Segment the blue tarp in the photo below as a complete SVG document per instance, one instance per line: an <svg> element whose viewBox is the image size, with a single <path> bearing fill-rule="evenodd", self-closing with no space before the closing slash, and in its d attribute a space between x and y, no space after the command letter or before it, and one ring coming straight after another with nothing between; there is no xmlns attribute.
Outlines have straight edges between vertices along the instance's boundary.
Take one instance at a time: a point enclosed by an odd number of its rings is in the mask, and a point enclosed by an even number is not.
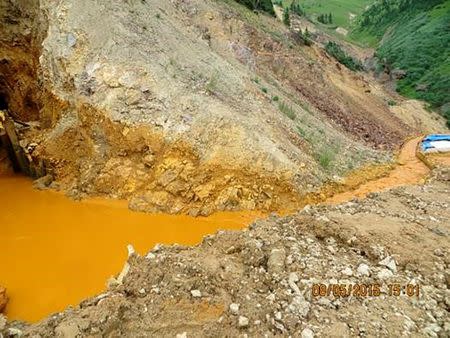
<svg viewBox="0 0 450 338"><path fill-rule="evenodd" d="M423 143L425 141L450 141L450 134L446 135L447 134L431 134L433 135L429 135L423 139Z"/></svg>
<svg viewBox="0 0 450 338"><path fill-rule="evenodd" d="M450 134L433 134L425 137L422 141L421 147L423 151L424 151L435 148L431 143L433 142L440 141L450 141Z"/></svg>

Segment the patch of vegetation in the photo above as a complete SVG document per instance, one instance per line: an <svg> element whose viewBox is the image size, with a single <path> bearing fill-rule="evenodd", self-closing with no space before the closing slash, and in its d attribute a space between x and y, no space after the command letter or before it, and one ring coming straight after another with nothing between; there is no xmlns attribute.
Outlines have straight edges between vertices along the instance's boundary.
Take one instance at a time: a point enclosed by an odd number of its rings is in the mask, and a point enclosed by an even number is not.
<svg viewBox="0 0 450 338"><path fill-rule="evenodd" d="M394 106L398 103L397 102L393 100L389 100L388 103L389 106Z"/></svg>
<svg viewBox="0 0 450 338"><path fill-rule="evenodd" d="M298 2L306 16L307 16L311 19L317 19L318 21L319 16L332 14L333 27L342 27L349 29L352 25L353 21L352 19L354 15L356 17L365 10L366 6L370 5L375 0L283 0L283 6L289 6L294 2Z"/></svg>
<svg viewBox="0 0 450 338"><path fill-rule="evenodd" d="M320 14L317 18L318 21L324 24L332 24L333 22L333 18L331 13L327 13L329 14Z"/></svg>
<svg viewBox="0 0 450 338"><path fill-rule="evenodd" d="M289 105L284 102L280 102L278 106L279 110L292 120L295 120L296 116L296 114L293 109L292 106Z"/></svg>
<svg viewBox="0 0 450 338"><path fill-rule="evenodd" d="M427 101L433 109L438 109L447 119L450 128L450 117L444 106L450 102L450 0L429 0L425 1L413 0L378 0L361 16L351 37L363 43L375 45L382 41L381 45L377 47L376 55L383 68L390 70L398 69L404 71L406 75L397 81L397 91L406 96Z"/></svg>
<svg viewBox="0 0 450 338"><path fill-rule="evenodd" d="M217 73L214 73L210 78L207 83L206 86L206 91L211 94L216 95L218 92L218 80L219 78Z"/></svg>
<svg viewBox="0 0 450 338"><path fill-rule="evenodd" d="M276 14L274 12L272 1L273 0L234 0L237 2L243 5L252 10L259 10L270 14L272 15Z"/></svg>
<svg viewBox="0 0 450 338"><path fill-rule="evenodd" d="M363 69L363 67L361 63L357 60L353 59L351 56L347 55L337 43L330 41L329 41L326 46L325 48L328 54L332 56L338 61L344 65L348 68L354 71L358 71Z"/></svg>
<svg viewBox="0 0 450 338"><path fill-rule="evenodd" d="M307 27L305 30L305 31L300 30L299 33L300 38L304 41L303 42L306 46L310 46L312 45L312 41L310 32L309 31Z"/></svg>
<svg viewBox="0 0 450 338"><path fill-rule="evenodd" d="M330 148L331 147L323 147L316 156L317 156L317 160L321 167L325 169L326 170L330 169L332 163L335 159L336 155L336 151L335 150Z"/></svg>
<svg viewBox="0 0 450 338"><path fill-rule="evenodd" d="M301 6L299 2L301 0L296 0L292 1L289 7L291 12L297 14L295 15L304 16L305 14L305 12ZM283 6L282 1L279 1L279 5L282 6Z"/></svg>
<svg viewBox="0 0 450 338"><path fill-rule="evenodd" d="M261 88L262 92L267 94L268 93L268 89L265 87L263 87Z"/></svg>
<svg viewBox="0 0 450 338"><path fill-rule="evenodd" d="M284 9L283 16L283 23L287 26L289 27L290 25L290 10L288 7Z"/></svg>
<svg viewBox="0 0 450 338"><path fill-rule="evenodd" d="M321 167L327 171L331 169L338 153L340 150L341 146L338 142L337 144L324 143L324 136L325 132L321 129L309 129L311 126L307 129L303 129L299 124L297 127L298 134L311 145L314 153L314 157ZM322 146L318 145L322 144Z"/></svg>

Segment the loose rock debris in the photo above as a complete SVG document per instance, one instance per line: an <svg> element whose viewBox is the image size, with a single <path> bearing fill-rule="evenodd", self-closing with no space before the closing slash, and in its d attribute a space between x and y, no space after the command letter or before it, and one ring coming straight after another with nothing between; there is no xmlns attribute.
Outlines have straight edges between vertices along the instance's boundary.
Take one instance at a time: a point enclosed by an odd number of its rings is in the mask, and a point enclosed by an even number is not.
<svg viewBox="0 0 450 338"><path fill-rule="evenodd" d="M450 334L448 311L450 305L449 272L450 185L442 171L435 171L433 176L426 185L398 188L387 192L372 194L366 200L358 200L335 206L308 207L293 215L285 217L272 216L255 222L245 231L229 231L206 237L199 246L192 248L177 246L157 246L144 257L132 252L128 260L129 269L121 284L112 284L104 294L86 300L78 306L54 315L35 325L13 322L8 322L1 332L8 337L18 330L25 336L141 336L145 335L189 337L206 336L299 336L304 337L327 336L419 336L444 337ZM317 296L312 293L317 286L352 285L380 286L380 295L346 294L330 292ZM399 296L395 295L395 285L418 287L418 294L408 295L403 288Z"/></svg>

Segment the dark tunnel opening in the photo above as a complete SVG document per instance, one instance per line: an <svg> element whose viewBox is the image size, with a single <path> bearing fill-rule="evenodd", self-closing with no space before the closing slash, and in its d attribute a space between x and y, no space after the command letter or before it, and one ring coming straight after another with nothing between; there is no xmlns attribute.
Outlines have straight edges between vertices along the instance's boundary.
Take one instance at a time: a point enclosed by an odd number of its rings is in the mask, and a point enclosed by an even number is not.
<svg viewBox="0 0 450 338"><path fill-rule="evenodd" d="M7 110L8 108L8 100L5 94L0 92L0 110Z"/></svg>

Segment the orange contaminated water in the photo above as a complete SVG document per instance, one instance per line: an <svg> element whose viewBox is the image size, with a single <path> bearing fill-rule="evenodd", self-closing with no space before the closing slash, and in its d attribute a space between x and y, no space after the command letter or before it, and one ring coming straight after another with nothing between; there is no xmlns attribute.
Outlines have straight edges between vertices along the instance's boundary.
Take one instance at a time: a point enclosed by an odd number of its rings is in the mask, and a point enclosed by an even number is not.
<svg viewBox="0 0 450 338"><path fill-rule="evenodd" d="M103 291L109 277L120 272L127 257L126 245L132 244L138 253L144 254L157 243L192 245L199 243L205 235L214 233L220 229L236 230L245 227L260 215L256 213L218 213L206 218L198 218L160 214L135 213L127 210L125 202L111 201L89 201L77 202L69 199L60 193L34 190L30 180L24 177L0 177L0 285L6 287L10 300L6 309L6 314L9 319L18 319L34 322Z"/></svg>
<svg viewBox="0 0 450 338"><path fill-rule="evenodd" d="M331 204L336 204L345 202L355 198L362 198L373 192L379 192L388 189L402 186L418 184L424 183L425 180L430 171L430 170L417 156L416 150L419 143L422 139L422 137L418 137L405 142L401 149L397 160L399 164L385 177L367 182L356 189L337 194L326 200L326 203Z"/></svg>

